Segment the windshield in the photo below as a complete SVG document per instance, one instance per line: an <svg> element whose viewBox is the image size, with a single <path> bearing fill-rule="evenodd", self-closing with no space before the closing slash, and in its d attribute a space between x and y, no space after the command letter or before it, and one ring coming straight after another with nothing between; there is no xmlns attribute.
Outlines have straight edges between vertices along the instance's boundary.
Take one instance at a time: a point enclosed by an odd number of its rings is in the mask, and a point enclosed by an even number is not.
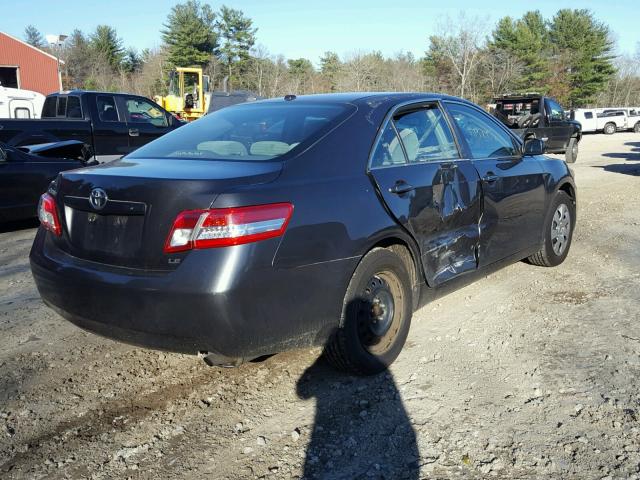
<svg viewBox="0 0 640 480"><path fill-rule="evenodd" d="M353 111L355 107L343 104L318 104L286 102L284 103L257 103L240 105L219 110L163 136L130 154L129 158L213 159L226 160L255 161L269 160L283 155L300 145L313 141L323 135Z"/></svg>

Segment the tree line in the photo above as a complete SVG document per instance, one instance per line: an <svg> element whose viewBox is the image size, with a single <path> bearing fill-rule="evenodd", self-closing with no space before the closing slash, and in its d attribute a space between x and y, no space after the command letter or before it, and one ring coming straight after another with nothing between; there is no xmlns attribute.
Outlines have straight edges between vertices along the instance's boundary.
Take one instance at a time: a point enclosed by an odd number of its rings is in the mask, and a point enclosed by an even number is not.
<svg viewBox="0 0 640 480"><path fill-rule="evenodd" d="M243 11L222 5L217 11L198 0L188 0L171 8L161 32L162 44L159 48L139 50L127 47L112 26L101 25L89 34L76 29L60 48L64 87L106 90L123 90L149 96L166 93L169 71L176 66L201 66L210 77L215 88L245 89L267 97L300 94L346 91L435 91L461 96L481 104L490 102L492 97L509 92L534 91L551 95L567 107L625 105L640 106L640 44L635 56L615 56L611 29L586 9L561 9L551 18L545 19L539 11L529 11L519 18L503 17L490 28L479 18L442 19L436 32L425 40L425 55L419 58L406 51L388 57L378 51L352 52L342 56L335 52L327 51L316 65L307 58L286 58L282 55L274 55L257 43L257 28ZM38 30L30 25L25 30L26 41L40 48L48 48Z"/></svg>

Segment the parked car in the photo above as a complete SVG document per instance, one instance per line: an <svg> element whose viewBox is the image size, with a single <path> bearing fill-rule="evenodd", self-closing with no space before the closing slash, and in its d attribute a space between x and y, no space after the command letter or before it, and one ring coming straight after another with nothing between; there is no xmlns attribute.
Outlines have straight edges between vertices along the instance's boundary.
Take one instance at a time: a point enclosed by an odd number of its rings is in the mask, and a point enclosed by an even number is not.
<svg viewBox="0 0 640 480"><path fill-rule="evenodd" d="M543 156L543 142L537 139L522 140L497 120L467 100L435 94L359 93L288 97L230 106L170 133L118 161L60 174L39 205L41 224L29 256L35 281L44 302L70 321L90 331L136 345L202 355L208 363L233 365L261 356L308 345L325 345L325 355L336 367L360 374L377 373L393 362L405 343L413 311L431 300L503 266L526 258L535 265L554 266L563 262L568 253L576 218L576 188L566 162Z"/></svg>
<svg viewBox="0 0 640 480"><path fill-rule="evenodd" d="M579 122L582 126L582 132L602 132L606 134L612 134L618 131L632 130L640 133L640 115L636 109L620 109L576 109L571 112L571 118Z"/></svg>
<svg viewBox="0 0 640 480"><path fill-rule="evenodd" d="M612 134L618 131L622 131L627 130L628 119L625 111L621 110L600 111L597 115L597 120L598 130L606 134Z"/></svg>
<svg viewBox="0 0 640 480"><path fill-rule="evenodd" d="M620 118L620 117L624 118L624 123L617 130L632 131L639 133L640 131L640 110L635 108L622 107L613 109L609 108L602 110L602 117L605 118L613 116Z"/></svg>
<svg viewBox="0 0 640 480"><path fill-rule="evenodd" d="M579 142L582 136L582 131L579 123L571 119L558 102L551 98L535 93L509 94L494 99L494 115L516 134L524 139L534 137L545 141L545 153L565 154L566 163L573 163L577 160Z"/></svg>
<svg viewBox="0 0 640 480"><path fill-rule="evenodd" d="M42 94L28 90L13 88L8 88L0 86L0 118L20 118L24 119L35 118L39 118L45 98Z"/></svg>
<svg viewBox="0 0 640 480"><path fill-rule="evenodd" d="M117 159L168 132L182 125L180 121L153 102L141 96L120 93L73 90L73 91L48 95L44 102L41 119L37 120L14 119L0 120L0 142L13 146L20 146L54 142L65 140L77 140L91 146L96 160L102 162Z"/></svg>
<svg viewBox="0 0 640 480"><path fill-rule="evenodd" d="M57 176L59 172L84 166L91 162L91 155L88 146L79 141L71 140L27 147L13 147L0 144L0 222L10 221L36 217L38 202L42 193L46 191L48 186Z"/></svg>

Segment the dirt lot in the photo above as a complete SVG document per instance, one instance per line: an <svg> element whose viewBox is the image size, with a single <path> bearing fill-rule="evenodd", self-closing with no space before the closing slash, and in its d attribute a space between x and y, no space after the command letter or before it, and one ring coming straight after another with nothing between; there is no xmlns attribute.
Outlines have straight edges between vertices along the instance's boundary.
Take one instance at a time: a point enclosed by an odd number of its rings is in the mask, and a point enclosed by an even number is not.
<svg viewBox="0 0 640 480"><path fill-rule="evenodd" d="M579 192L578 226L568 261L555 270L518 263L416 312L406 348L389 373L364 379L337 374L318 360L319 350L291 352L232 370L211 369L194 357L154 352L122 345L78 330L42 305L32 280L27 259L34 227L0 233L0 477L5 478L328 478L619 478L640 478L640 134L586 136L575 170Z"/></svg>

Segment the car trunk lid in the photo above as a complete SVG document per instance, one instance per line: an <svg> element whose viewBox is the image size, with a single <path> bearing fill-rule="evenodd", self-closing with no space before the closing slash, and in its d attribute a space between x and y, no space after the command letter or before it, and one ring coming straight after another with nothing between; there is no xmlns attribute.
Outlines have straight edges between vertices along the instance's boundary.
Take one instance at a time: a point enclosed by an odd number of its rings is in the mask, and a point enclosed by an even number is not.
<svg viewBox="0 0 640 480"><path fill-rule="evenodd" d="M125 159L95 167L66 172L57 180L57 200L64 234L55 240L58 247L76 257L110 265L134 268L165 270L172 269L178 262L175 257L187 254L166 255L163 251L164 243L178 213L185 210L209 208L219 193L235 188L269 182L277 179L282 167L281 162L240 162L236 161Z"/></svg>

